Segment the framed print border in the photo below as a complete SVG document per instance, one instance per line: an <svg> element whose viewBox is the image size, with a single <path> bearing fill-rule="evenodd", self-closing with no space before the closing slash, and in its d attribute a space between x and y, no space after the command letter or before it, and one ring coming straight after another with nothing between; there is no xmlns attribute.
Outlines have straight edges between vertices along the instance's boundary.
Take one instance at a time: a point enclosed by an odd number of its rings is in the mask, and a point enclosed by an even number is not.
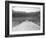
<svg viewBox="0 0 46 38"><path fill-rule="evenodd" d="M25 2L13 1L5 1L5 37L13 37L24 36L33 36L40 35L44 35L45 33L45 4L43 3L31 2ZM9 34L9 4L13 4L11 3L16 4L14 3L19 4L27 4L31 5L29 4L36 5L43 5L43 33L38 33L28 34L24 34L12 35Z"/></svg>

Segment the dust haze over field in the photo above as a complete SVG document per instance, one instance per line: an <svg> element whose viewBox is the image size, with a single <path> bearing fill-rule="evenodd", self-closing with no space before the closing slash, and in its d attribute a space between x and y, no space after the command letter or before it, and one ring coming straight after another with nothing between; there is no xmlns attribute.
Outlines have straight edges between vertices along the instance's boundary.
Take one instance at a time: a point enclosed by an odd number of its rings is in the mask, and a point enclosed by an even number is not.
<svg viewBox="0 0 46 38"><path fill-rule="evenodd" d="M21 31L34 30L40 30L40 11L35 12L33 13L34 12L30 13L27 13L23 12L23 13L19 11L16 11L12 10L12 23L13 31Z"/></svg>

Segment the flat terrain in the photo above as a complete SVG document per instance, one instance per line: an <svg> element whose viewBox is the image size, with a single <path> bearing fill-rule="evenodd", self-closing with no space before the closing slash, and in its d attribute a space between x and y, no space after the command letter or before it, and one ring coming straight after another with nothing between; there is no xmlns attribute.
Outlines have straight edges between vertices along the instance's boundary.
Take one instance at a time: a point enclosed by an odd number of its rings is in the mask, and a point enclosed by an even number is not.
<svg viewBox="0 0 46 38"><path fill-rule="evenodd" d="M37 18L33 18L27 17L23 18L25 17L20 17L16 18L12 18L12 22L13 26L12 24L13 27L17 25L18 24L20 24L26 20L30 21L29 22L33 21L32 22L39 25L40 27L40 20Z"/></svg>
<svg viewBox="0 0 46 38"><path fill-rule="evenodd" d="M40 28L40 26L39 25L34 23L31 21L31 22L27 20L17 25L15 23L16 26L13 27L13 31L28 31L35 30L39 30Z"/></svg>
<svg viewBox="0 0 46 38"><path fill-rule="evenodd" d="M22 12L24 13L20 12L16 12L12 11L13 12L12 15L12 26L14 31L20 31L33 30L39 30L40 28L40 12L28 13Z"/></svg>

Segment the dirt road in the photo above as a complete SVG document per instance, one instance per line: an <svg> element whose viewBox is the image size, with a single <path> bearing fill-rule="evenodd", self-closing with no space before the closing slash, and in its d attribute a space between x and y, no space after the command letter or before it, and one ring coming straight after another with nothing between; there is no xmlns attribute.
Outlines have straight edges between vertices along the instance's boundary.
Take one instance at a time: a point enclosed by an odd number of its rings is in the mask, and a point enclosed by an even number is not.
<svg viewBox="0 0 46 38"><path fill-rule="evenodd" d="M36 24L31 21L31 22L27 20L23 22L22 23L17 25L13 27L13 31L27 31L30 30L28 31L35 30L39 30L40 28L40 26Z"/></svg>

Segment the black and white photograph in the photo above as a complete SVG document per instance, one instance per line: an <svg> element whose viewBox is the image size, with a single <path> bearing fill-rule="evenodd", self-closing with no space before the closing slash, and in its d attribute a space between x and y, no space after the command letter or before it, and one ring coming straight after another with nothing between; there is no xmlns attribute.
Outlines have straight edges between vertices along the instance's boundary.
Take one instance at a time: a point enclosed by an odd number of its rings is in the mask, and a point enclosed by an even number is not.
<svg viewBox="0 0 46 38"><path fill-rule="evenodd" d="M11 28L10 30L12 30L13 34L14 32L24 32L24 31L27 31L28 32L29 31L30 32L30 31L37 31L37 32L40 31L40 29L43 30L41 29L43 27L41 26L40 22L42 19L41 19L42 18L40 14L42 14L41 11L42 11L41 6L37 6L37 5L35 5L33 6L33 5L29 5L29 6L28 5L25 5L23 4L22 6L21 4L10 4L10 12L12 13L10 15L11 15L10 19L12 23L12 25L10 26ZM40 17L41 17L41 18Z"/></svg>
<svg viewBox="0 0 46 38"><path fill-rule="evenodd" d="M36 5L38 4L25 4L13 3L9 3L9 34L12 35L25 34L33 34L37 33L35 34L40 33L38 34L43 33L43 24L44 26L43 21L43 4L39 5L41 4Z"/></svg>
<svg viewBox="0 0 46 38"><path fill-rule="evenodd" d="M12 9L12 31L27 31L36 30L40 30L40 8L36 7L26 7L22 6L24 7L20 6L13 6Z"/></svg>

